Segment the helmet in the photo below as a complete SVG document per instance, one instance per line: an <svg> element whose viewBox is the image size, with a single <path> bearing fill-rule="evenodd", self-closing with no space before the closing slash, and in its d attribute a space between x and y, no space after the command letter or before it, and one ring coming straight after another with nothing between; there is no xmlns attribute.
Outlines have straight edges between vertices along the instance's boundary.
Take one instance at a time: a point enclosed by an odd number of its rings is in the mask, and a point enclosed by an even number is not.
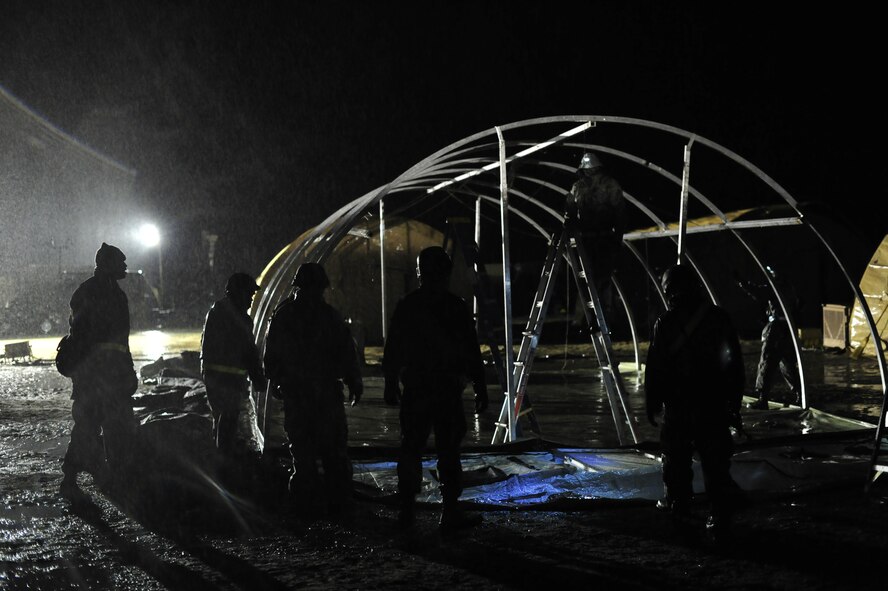
<svg viewBox="0 0 888 591"><path fill-rule="evenodd" d="M417 261L417 272L419 278L432 281L444 279L450 276L452 269L452 261L445 249L439 246L432 246L422 250L418 256Z"/></svg>
<svg viewBox="0 0 888 591"><path fill-rule="evenodd" d="M302 289L317 289L322 290L327 288L331 285L323 266L318 263L305 262L300 265L294 277L292 284L296 287Z"/></svg>
<svg viewBox="0 0 888 591"><path fill-rule="evenodd" d="M687 265L676 265L667 269L664 273L661 279L661 285L668 305L671 309L676 303L696 299L700 293L700 285L696 275Z"/></svg>
<svg viewBox="0 0 888 591"><path fill-rule="evenodd" d="M593 170L602 167L602 163L596 154L591 152L586 152L583 156L577 171L586 170Z"/></svg>
<svg viewBox="0 0 888 591"><path fill-rule="evenodd" d="M126 267L124 263L126 257L122 251L116 247L103 242L100 248L96 251L95 258L96 268L105 271L125 271Z"/></svg>
<svg viewBox="0 0 888 591"><path fill-rule="evenodd" d="M259 290L259 287L253 278L249 274L238 272L231 275L228 279L225 287L225 291L227 295L247 294L251 296L254 293Z"/></svg>

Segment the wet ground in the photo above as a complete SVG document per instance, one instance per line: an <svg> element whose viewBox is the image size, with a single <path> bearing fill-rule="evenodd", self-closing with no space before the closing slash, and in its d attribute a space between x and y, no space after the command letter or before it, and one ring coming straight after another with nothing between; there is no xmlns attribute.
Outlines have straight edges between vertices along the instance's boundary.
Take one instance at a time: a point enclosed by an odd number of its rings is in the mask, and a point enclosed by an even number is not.
<svg viewBox="0 0 888 591"><path fill-rule="evenodd" d="M645 504L586 505L564 510L484 510L485 523L452 539L438 534L436 506L424 507L412 532L398 531L394 509L382 502L361 500L352 516L306 520L280 494L283 486L275 472L255 473L256 480L219 480L212 466L192 466L193 472L208 476L202 489L141 474L128 488L100 489L85 475L81 481L86 497L74 505L57 495L61 461L70 428L70 383L46 363L20 364L0 363L0 589L415 589L516 589L548 587L651 589L885 589L887 580L878 558L888 553L888 511L882 479L865 495L862 483L844 481L799 492L754 495L738 518L733 537L720 545L702 537L677 534L668 516ZM555 349L536 362L530 384L541 429L545 438L578 445L612 444L615 436L597 372L582 350ZM879 414L881 385L873 363L823 351L806 352L805 367L812 383L811 404L817 408L872 423ZM348 411L353 445L364 450L392 445L397 441L396 412L382 403L380 378L370 350L365 400ZM189 348L194 335L152 336L145 341L171 343L140 356L139 365L156 359L158 350L174 354ZM497 404L473 425L468 444L488 444ZM748 411L747 421L763 439L771 426ZM632 408L638 409L640 390L626 371ZM694 517L705 519L705 504L694 506ZM748 369L754 368L755 347L750 344ZM574 369L565 375L560 368L566 364ZM654 436L640 427L642 439Z"/></svg>

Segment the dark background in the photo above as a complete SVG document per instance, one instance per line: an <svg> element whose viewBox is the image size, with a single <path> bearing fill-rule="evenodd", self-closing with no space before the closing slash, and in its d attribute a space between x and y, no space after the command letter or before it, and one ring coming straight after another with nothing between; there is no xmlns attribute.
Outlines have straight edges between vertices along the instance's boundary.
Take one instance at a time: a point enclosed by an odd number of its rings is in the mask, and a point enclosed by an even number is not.
<svg viewBox="0 0 888 591"><path fill-rule="evenodd" d="M838 7L818 15L761 4L682 4L635 2L175 2L10 0L0 5L0 84L53 125L138 173L133 189L138 204L154 218L164 234L164 270L170 304L205 299L233 269L257 274L284 245L344 204L390 180L432 152L470 134L505 123L550 115L609 115L652 120L691 131L727 147L762 169L799 201L819 203L835 219L848 225L869 255L887 230L879 157L884 122L878 18ZM205 255L201 232L217 233L216 275L196 284L188 279L196 261ZM132 252L132 265L155 271L150 253Z"/></svg>

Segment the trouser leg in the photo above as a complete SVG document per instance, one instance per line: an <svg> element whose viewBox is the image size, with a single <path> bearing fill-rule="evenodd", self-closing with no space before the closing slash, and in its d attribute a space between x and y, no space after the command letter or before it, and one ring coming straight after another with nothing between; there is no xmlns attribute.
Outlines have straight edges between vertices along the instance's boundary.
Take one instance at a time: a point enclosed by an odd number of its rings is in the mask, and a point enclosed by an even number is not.
<svg viewBox="0 0 888 591"><path fill-rule="evenodd" d="M682 503L686 504L693 498L693 472L692 468L693 448L689 435L678 428L666 422L661 431L661 440L663 452L663 478L667 500L673 503Z"/></svg>
<svg viewBox="0 0 888 591"><path fill-rule="evenodd" d="M353 468L348 453L348 431L341 391L337 397L335 391L331 397L332 402L329 406L325 422L324 439L321 456L324 472L328 506L332 509L336 509L351 499L352 493Z"/></svg>
<svg viewBox="0 0 888 591"><path fill-rule="evenodd" d="M74 422L70 437L70 441L63 461L62 470L66 481L75 481L79 471L87 471L96 475L104 465L104 452L101 433L101 407L92 400L84 397L75 399L72 404L72 415Z"/></svg>
<svg viewBox="0 0 888 591"><path fill-rule="evenodd" d="M463 413L461 398L455 396L450 399L441 400L442 406L437 414L434 425L436 450L438 459L437 463L441 484L441 492L444 505L455 505L463 491L460 451L461 443L466 431L465 417Z"/></svg>
<svg viewBox="0 0 888 591"><path fill-rule="evenodd" d="M722 519L730 519L734 509L736 490L736 485L730 474L731 457L733 452L733 442L729 429L708 429L697 439L697 447L700 457L705 489L710 500L713 516Z"/></svg>
<svg viewBox="0 0 888 591"><path fill-rule="evenodd" d="M238 423L240 413L238 409L226 409L219 413L218 419L214 420L214 433L215 443L218 450L226 454L232 454L235 450L237 437Z"/></svg>
<svg viewBox="0 0 888 591"><path fill-rule="evenodd" d="M400 415L401 441L397 468L399 493L404 503L412 503L415 495L421 491L422 477L422 469L421 458L431 431L431 414L428 401L406 390L401 407Z"/></svg>
<svg viewBox="0 0 888 591"><path fill-rule="evenodd" d="M317 459L318 455L316 425L317 418L315 409L306 403L304 399L293 397L285 399L285 429L287 434L293 469L288 488L295 501L309 506L313 504L315 495L319 485L319 476L317 468Z"/></svg>
<svg viewBox="0 0 888 591"><path fill-rule="evenodd" d="M131 463L135 452L136 424L130 397L115 396L106 403L102 428L105 452L109 467L113 470L123 470Z"/></svg>

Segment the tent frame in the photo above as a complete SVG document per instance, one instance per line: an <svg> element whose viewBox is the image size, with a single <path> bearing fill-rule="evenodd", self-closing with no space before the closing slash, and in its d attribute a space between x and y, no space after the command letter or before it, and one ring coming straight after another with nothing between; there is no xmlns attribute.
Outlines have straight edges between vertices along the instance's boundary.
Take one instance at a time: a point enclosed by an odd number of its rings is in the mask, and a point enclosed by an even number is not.
<svg viewBox="0 0 888 591"><path fill-rule="evenodd" d="M366 214L378 209L383 325L386 317L385 253L383 244L387 211L403 196L419 196L414 199L447 199L460 194L472 199L476 206L476 238L480 242L481 204L497 205L499 211L505 335L504 346L507 382L503 394L514 409L513 364L511 330L513 322L512 307L509 221L512 216L527 223L548 242L552 237L551 225L560 226L564 219L560 212L537 196L517 189L513 182L531 183L541 191L563 198L568 190L551 182L546 176L516 170L521 162L532 162L538 169L562 174L575 172L575 163L557 158L572 150L595 151L650 172L678 186L678 226L671 229L647 202L624 191L624 198L656 226L652 229L625 233L623 243L639 264L662 302L663 297L656 275L635 244L663 237L675 243L676 260L693 268L715 304L719 300L700 264L696 262L686 241L687 234L705 232L727 232L741 245L770 284L787 317L799 368L803 408L809 405L796 322L788 309L786 297L766 272L766 263L744 234L758 229L800 225L808 228L833 259L859 303L865 301L856 282L850 276L843 262L821 233L802 212L799 204L785 189L763 171L734 152L706 138L669 125L633 118L605 116L561 116L530 119L494 127L459 140L418 162L395 179L342 206L314 228L298 247L287 253L279 268L286 269L307 261L324 263L352 226ZM787 204L795 215L773 219L736 221L693 186L690 179L691 147L705 148L744 170L767 187L778 203ZM610 129L630 128L663 134L683 140L681 178L644 156L627 152L616 146L585 141L584 134L603 127ZM254 327L258 343L263 344L265 329L276 304L289 292L282 272L271 277L254 311ZM888 400L888 368L880 339L874 338L883 398ZM689 226L687 207L692 202L712 213L712 223ZM541 141L511 139L515 133L547 130L555 126L561 131ZM615 285L630 324L637 362L639 337L623 289ZM862 305L872 336L879 333L866 304ZM509 415L509 440L516 439L516 417ZM495 187L483 179L496 170L500 176ZM488 192L497 188L497 198Z"/></svg>

